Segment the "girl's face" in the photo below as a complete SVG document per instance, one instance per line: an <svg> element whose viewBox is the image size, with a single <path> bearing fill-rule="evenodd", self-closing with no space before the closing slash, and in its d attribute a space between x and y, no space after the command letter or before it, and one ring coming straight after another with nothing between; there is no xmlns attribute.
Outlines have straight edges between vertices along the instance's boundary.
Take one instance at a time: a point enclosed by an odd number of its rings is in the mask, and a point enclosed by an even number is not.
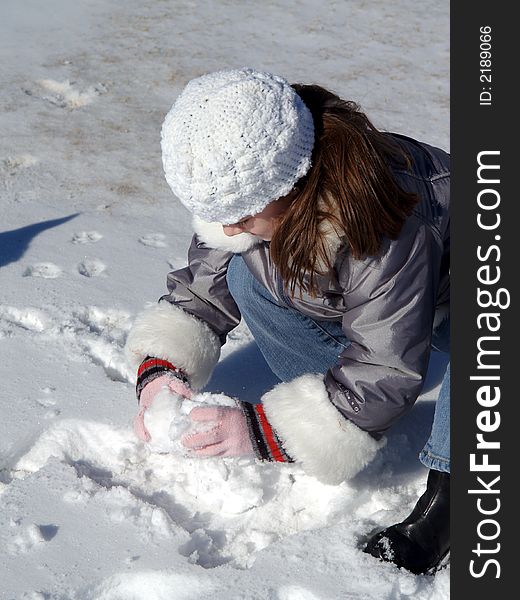
<svg viewBox="0 0 520 600"><path fill-rule="evenodd" d="M265 241L271 240L279 220L288 208L294 197L294 193L289 194L277 200L271 202L260 212L252 216L246 217L237 223L229 225L223 225L223 231L228 236L233 236L245 232L250 233L261 238Z"/></svg>

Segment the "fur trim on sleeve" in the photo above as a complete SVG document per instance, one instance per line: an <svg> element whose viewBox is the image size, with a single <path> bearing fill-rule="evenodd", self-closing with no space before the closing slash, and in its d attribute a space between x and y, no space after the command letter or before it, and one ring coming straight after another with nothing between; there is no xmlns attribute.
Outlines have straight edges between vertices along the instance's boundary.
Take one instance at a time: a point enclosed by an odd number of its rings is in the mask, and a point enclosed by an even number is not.
<svg viewBox="0 0 520 600"><path fill-rule="evenodd" d="M322 376L315 374L306 374L287 383L280 383L262 397L265 413L272 427L276 430L288 454L295 460L301 462L306 473L314 476L323 483L335 485L353 477L360 471L375 457L377 450L386 444L386 440L377 441L342 415L331 403Z"/></svg>
<svg viewBox="0 0 520 600"><path fill-rule="evenodd" d="M221 223L203 221L200 217L194 216L193 221L193 227L200 240L210 247L222 250L230 251L234 253L239 254L248 250L263 241L261 238L245 232L232 236L227 236L223 231Z"/></svg>
<svg viewBox="0 0 520 600"><path fill-rule="evenodd" d="M138 315L128 336L125 348L126 358L135 369L148 356L167 360L186 374L193 389L201 389L208 381L220 355L221 344L218 337L208 325L180 308L166 301L163 301L146 309Z"/></svg>

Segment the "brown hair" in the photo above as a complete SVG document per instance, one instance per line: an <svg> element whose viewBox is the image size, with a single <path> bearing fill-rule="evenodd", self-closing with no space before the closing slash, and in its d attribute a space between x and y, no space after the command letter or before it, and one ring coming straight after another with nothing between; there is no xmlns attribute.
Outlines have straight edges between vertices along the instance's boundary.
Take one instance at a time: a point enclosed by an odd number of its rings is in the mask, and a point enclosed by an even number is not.
<svg viewBox="0 0 520 600"><path fill-rule="evenodd" d="M332 268L330 252L327 241L327 229L332 228L338 236L346 238L352 256L357 259L378 254L384 236L396 240L406 219L411 213L418 199L416 195L405 192L395 182L389 162L406 169L410 166L410 159L392 138L376 129L356 103L343 100L331 92L317 85L292 85L312 113L315 127L315 141L312 158L312 166L306 176L295 185L295 198L281 219L271 240L270 251L273 262L278 269L288 291L293 297L297 286L313 295L317 294L316 274L323 274Z"/></svg>

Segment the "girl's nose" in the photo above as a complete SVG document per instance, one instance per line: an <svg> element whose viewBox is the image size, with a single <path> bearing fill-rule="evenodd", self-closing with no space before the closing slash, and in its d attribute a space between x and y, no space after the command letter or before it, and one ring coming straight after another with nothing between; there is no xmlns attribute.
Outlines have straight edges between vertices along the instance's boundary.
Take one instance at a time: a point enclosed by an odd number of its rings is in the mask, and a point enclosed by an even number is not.
<svg viewBox="0 0 520 600"><path fill-rule="evenodd" d="M233 236L238 234L242 232L243 230L244 229L237 225L223 225L223 232L228 236Z"/></svg>

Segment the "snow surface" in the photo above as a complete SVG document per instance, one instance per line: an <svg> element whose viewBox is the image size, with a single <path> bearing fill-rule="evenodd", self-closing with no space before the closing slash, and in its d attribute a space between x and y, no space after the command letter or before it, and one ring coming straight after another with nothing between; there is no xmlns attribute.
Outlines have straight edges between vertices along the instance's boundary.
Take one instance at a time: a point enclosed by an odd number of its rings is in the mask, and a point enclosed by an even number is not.
<svg viewBox="0 0 520 600"><path fill-rule="evenodd" d="M164 294L166 271L183 266L192 229L188 213L172 196L162 174L159 139L161 122L187 80L219 68L248 66L272 71L294 81L317 82L359 102L380 128L408 134L449 149L449 3L414 0L281 1L109 0L3 0L0 5L1 86L0 137L0 345L2 349L0 409L0 599L142 600L245 599L291 600L449 598L449 567L432 576L411 576L360 552L369 534L406 516L424 488L426 471L415 457L428 436L443 359L434 355L425 392L412 411L391 430L388 444L371 466L349 483L326 487L293 465L266 465L243 459L194 460L178 454L154 454L133 436L131 424L135 411L133 376L125 363L122 348L133 319L145 304ZM245 327L239 327L231 336L207 390L253 400L275 383Z"/></svg>

